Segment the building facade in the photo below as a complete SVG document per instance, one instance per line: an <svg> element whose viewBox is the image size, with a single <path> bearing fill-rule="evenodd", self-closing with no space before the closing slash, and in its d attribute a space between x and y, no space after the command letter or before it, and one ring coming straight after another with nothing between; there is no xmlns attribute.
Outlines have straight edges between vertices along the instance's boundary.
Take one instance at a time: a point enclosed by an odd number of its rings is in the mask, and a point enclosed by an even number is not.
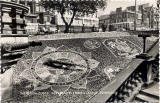
<svg viewBox="0 0 160 103"><path fill-rule="evenodd" d="M116 9L116 11L113 11L109 14L107 18L103 19L103 18L104 17L100 18L100 27L103 28L105 27L107 31L108 30L134 30L135 18L135 6L130 6L128 7L124 10L123 11L121 7ZM154 7L149 5L150 4L144 4L142 5L138 5L136 9L137 10L136 13L136 28L137 30L142 29L156 29L157 26L155 24L159 23L157 22L155 14L156 14L154 9L155 9ZM108 22L105 22L106 21Z"/></svg>
<svg viewBox="0 0 160 103"><path fill-rule="evenodd" d="M51 11L47 11L40 5L38 0L20 0L20 3L26 5L30 8L30 12L28 16L26 17L28 21L30 27L31 22L32 23L38 23L39 25L44 27L48 30L54 31L56 30L62 32L64 31L65 27L65 25L61 17L60 12L59 14L56 10L52 12ZM69 31L72 32L85 32L98 31L99 25L99 20L96 14L92 14L94 15L77 16L74 19ZM64 16L65 20L69 23L72 16L72 13L70 12L66 12Z"/></svg>
<svg viewBox="0 0 160 103"><path fill-rule="evenodd" d="M101 28L103 24L104 26L105 27L107 31L118 30L124 29L127 30L132 29L134 28L134 24L135 12L131 11L130 9L122 10L122 8L117 8L116 11L112 11L108 16L107 18L99 20L101 21L100 24ZM137 24L139 24L139 22L141 18L140 19L140 15L141 14L137 13Z"/></svg>
<svg viewBox="0 0 160 103"><path fill-rule="evenodd" d="M99 19L98 19L96 14L94 14L92 15L76 16L75 17L69 31L72 32L87 32L98 31L99 25ZM61 18L61 14L55 11L55 14L53 18L52 17L52 21L51 23L57 26L59 30L63 32L65 29L65 25L62 19ZM66 12L68 13L65 13L64 17L66 21L66 22L70 23L71 17L72 19L72 14L70 12Z"/></svg>

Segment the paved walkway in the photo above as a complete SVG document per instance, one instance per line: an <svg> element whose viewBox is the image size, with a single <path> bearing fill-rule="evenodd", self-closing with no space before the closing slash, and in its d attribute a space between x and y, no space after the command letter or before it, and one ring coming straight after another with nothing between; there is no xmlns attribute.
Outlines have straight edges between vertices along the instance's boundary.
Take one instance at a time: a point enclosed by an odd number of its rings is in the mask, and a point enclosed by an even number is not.
<svg viewBox="0 0 160 103"><path fill-rule="evenodd" d="M30 36L29 40L53 40L64 39L68 39L73 38L71 39L76 38L91 38L89 37L93 38L96 37L94 38L99 37L114 37L127 36L130 34L126 32L119 32L113 31L115 32L99 32L85 33L67 33L69 34L65 33L67 34L62 33L56 34L44 35Z"/></svg>

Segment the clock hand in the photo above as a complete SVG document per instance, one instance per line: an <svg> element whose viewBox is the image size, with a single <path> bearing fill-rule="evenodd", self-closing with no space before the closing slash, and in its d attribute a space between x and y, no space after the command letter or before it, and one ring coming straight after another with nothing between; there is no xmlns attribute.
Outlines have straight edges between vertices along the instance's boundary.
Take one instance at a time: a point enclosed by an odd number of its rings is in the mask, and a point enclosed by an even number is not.
<svg viewBox="0 0 160 103"><path fill-rule="evenodd" d="M54 63L57 63L62 64L68 66L77 66L87 68L86 66L78 64L70 63L60 61L56 60L50 60Z"/></svg>
<svg viewBox="0 0 160 103"><path fill-rule="evenodd" d="M81 66L83 65L80 65L69 63L59 61L50 59L47 60L47 61L43 63L43 64L47 66L56 68L57 69L71 70L74 71L84 71L81 69L72 69L68 67L73 66ZM83 67L84 67L85 66L83 66Z"/></svg>

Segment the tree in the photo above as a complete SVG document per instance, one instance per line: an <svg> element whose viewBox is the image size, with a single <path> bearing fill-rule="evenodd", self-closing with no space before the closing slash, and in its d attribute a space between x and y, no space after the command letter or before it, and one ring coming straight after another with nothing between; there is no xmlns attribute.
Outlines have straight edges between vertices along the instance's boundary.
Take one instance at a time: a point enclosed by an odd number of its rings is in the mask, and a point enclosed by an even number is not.
<svg viewBox="0 0 160 103"><path fill-rule="evenodd" d="M106 4L106 0L41 0L41 3L43 7L47 10L51 10L49 11L55 10L61 14L61 17L65 25L65 31L63 32L67 33L69 32L69 28L70 28L72 23L73 23L75 17L78 16L82 16L86 15L93 14L99 9L104 9ZM67 22L64 16L64 14L67 12L71 12L72 14L72 16L69 22Z"/></svg>

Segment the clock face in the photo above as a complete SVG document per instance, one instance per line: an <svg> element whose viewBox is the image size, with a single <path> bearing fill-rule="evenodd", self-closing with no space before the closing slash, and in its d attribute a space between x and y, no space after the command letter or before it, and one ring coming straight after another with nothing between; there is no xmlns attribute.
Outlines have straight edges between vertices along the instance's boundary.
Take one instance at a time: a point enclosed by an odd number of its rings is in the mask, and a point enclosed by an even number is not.
<svg viewBox="0 0 160 103"><path fill-rule="evenodd" d="M90 70L88 61L85 57L80 54L76 52L70 51L53 51L41 55L34 61L32 66L31 68L33 71L35 78L42 82L51 85L68 85L78 81L84 78L89 74Z"/></svg>

